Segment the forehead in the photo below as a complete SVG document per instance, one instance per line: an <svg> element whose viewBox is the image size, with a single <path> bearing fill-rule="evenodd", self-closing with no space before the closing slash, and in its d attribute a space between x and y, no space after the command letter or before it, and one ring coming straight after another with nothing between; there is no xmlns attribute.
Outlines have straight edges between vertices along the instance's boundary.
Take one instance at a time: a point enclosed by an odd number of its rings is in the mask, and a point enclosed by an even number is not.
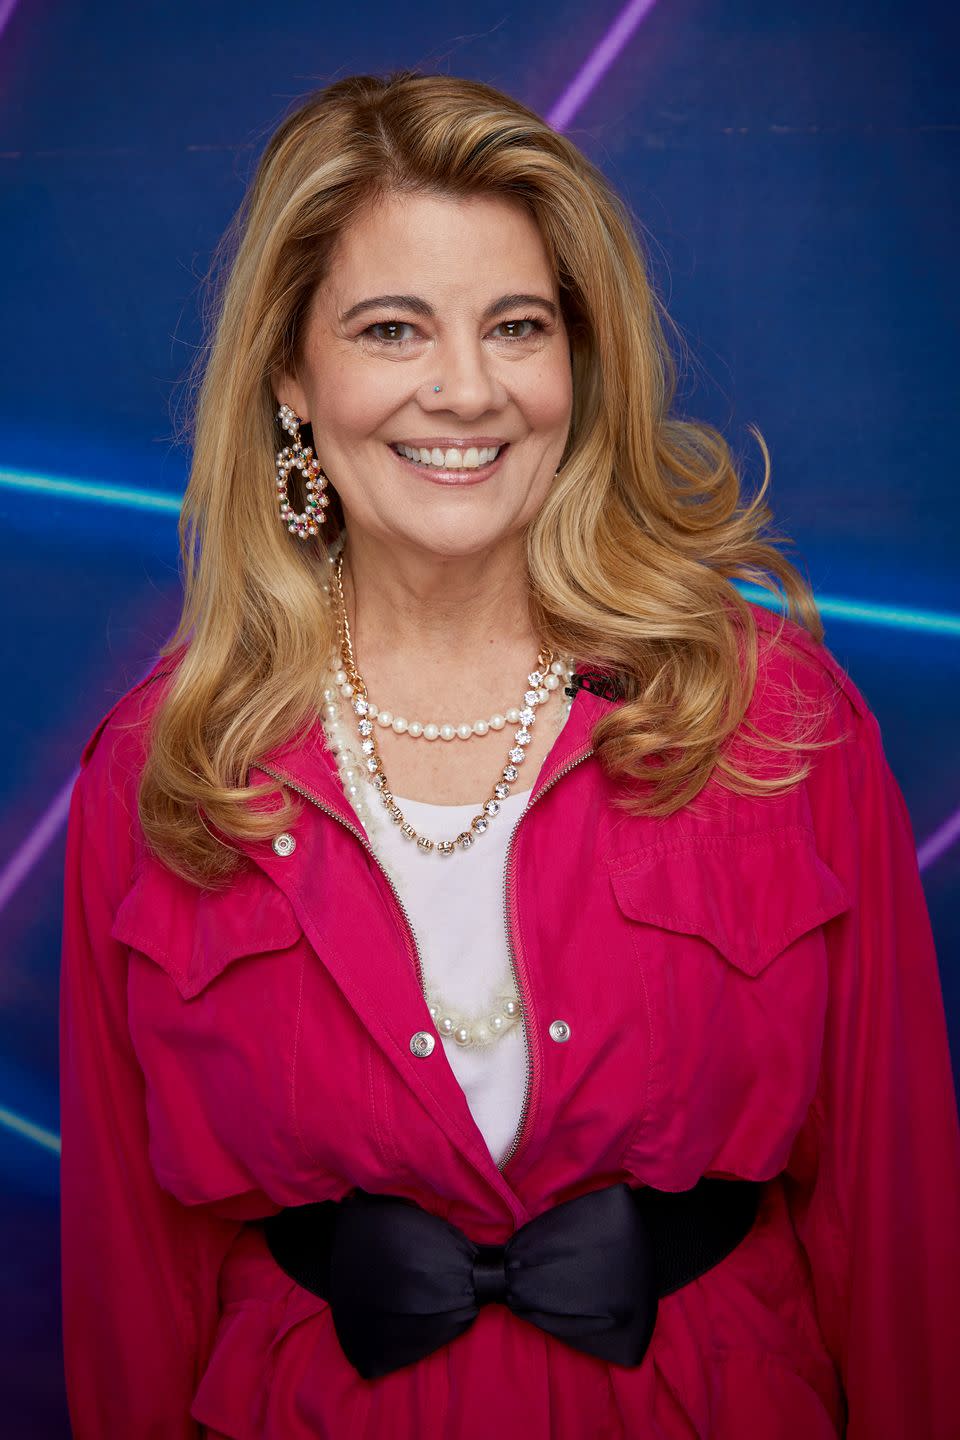
<svg viewBox="0 0 960 1440"><path fill-rule="evenodd" d="M345 308L367 295L414 292L435 304L475 301L479 309L506 292L537 289L556 298L557 288L548 252L535 220L520 203L498 196L454 196L392 193L367 206L340 236L318 298Z"/></svg>

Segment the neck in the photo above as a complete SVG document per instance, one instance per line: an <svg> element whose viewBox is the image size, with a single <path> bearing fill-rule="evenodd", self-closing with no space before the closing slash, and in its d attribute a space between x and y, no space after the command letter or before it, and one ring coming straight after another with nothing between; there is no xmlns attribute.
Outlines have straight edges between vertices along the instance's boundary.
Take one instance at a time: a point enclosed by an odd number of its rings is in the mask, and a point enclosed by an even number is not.
<svg viewBox="0 0 960 1440"><path fill-rule="evenodd" d="M509 536L494 548L476 555L450 557L407 553L363 534L351 534L344 549L343 591L355 647L369 655L416 655L423 665L462 664L465 656L501 655L512 648L534 656L538 645L530 623L524 535Z"/></svg>

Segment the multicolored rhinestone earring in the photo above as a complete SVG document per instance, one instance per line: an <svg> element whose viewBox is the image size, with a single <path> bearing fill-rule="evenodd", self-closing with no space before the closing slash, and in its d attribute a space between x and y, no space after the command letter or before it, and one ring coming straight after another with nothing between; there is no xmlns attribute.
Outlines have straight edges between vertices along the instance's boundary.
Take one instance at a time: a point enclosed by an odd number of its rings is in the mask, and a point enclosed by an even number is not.
<svg viewBox="0 0 960 1440"><path fill-rule="evenodd" d="M302 420L287 404L281 404L277 416L279 423L293 439L292 445L281 449L276 456L277 489L281 519L290 532L303 539L318 535L318 524L324 524L329 497L326 491L327 479L311 447L303 447L299 432ZM298 515L290 506L288 483L290 470L297 468L304 477L306 493L306 509Z"/></svg>

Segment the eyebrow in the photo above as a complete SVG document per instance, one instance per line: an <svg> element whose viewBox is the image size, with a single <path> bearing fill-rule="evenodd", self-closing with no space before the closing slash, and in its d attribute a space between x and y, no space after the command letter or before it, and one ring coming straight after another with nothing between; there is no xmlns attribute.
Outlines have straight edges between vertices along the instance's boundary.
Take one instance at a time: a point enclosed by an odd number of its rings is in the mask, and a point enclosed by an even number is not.
<svg viewBox="0 0 960 1440"><path fill-rule="evenodd" d="M346 324L365 311L387 308L406 310L426 318L432 318L435 312L428 302L417 296L405 295L384 295L361 300L340 316L341 323ZM487 308L481 318L485 321L521 306L535 305L545 309L556 322L558 316L558 308L551 300L532 294L510 294L502 297Z"/></svg>

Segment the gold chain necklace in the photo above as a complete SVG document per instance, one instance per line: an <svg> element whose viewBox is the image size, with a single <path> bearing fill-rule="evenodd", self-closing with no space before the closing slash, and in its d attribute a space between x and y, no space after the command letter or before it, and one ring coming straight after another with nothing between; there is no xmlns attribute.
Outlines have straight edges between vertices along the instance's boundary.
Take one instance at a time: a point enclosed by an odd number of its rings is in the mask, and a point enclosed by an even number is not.
<svg viewBox="0 0 960 1440"><path fill-rule="evenodd" d="M488 798L471 822L471 827L454 838L436 841L418 833L406 819L390 788L377 747L365 683L358 669L354 655L342 585L343 554L341 552L335 568L337 612L342 666L354 691L350 701L361 740L361 750L368 775L390 817L400 828L402 835L415 843L421 854L435 850L442 855L452 855L457 848L468 850L499 813L502 801L509 795L532 739L532 729L541 700L541 688L554 658L553 650L542 646L538 653L536 669L527 676L529 688L524 695L524 707L520 712L520 727L516 732L504 767Z"/></svg>

